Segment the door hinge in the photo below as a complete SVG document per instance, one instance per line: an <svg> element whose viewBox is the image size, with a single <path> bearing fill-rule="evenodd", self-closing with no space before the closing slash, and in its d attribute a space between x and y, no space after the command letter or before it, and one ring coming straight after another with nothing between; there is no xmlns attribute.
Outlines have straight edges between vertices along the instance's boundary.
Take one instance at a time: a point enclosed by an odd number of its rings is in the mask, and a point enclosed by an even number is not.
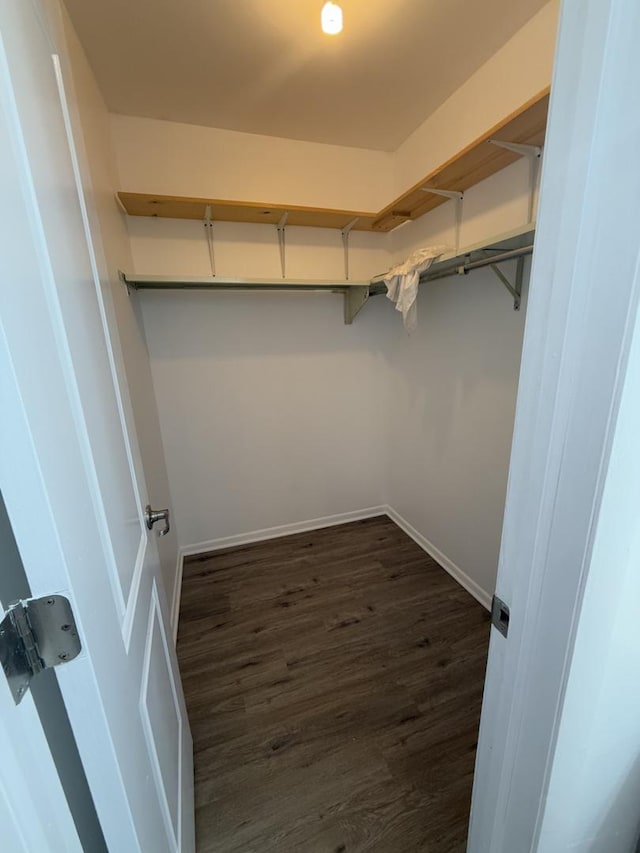
<svg viewBox="0 0 640 853"><path fill-rule="evenodd" d="M0 624L0 661L16 704L20 702L27 691L31 680L37 673L71 660L79 654L81 647L70 603L66 598L60 595L51 595L46 597L22 600L9 606Z"/></svg>
<svg viewBox="0 0 640 853"><path fill-rule="evenodd" d="M491 624L505 637L507 637L509 625L510 613L508 605L497 596L495 594L492 599L491 618Z"/></svg>

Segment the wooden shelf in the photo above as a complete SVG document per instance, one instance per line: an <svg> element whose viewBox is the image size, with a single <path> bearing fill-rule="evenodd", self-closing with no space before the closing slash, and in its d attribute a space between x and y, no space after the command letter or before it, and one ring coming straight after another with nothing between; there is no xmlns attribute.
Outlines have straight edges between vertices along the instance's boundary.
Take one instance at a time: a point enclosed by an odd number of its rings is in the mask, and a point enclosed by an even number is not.
<svg viewBox="0 0 640 853"><path fill-rule="evenodd" d="M376 214L357 211L338 210L290 205L278 205L210 199L118 192L117 197L129 215L167 218L205 220L206 210L209 206L212 221L219 221L278 225L284 214L287 214L286 225L337 229L341 230L354 220L358 220L353 230L371 231Z"/></svg>
<svg viewBox="0 0 640 853"><path fill-rule="evenodd" d="M402 222L414 220L446 202L447 198L422 192L423 187L453 191L464 192L519 159L521 155L494 145L490 140L540 146L544 143L550 90L546 89L518 110L490 129L481 137L421 180L380 212L372 227L374 231L390 231Z"/></svg>
<svg viewBox="0 0 640 853"><path fill-rule="evenodd" d="M423 192L424 187L463 192L519 159L518 154L492 144L490 140L542 146L545 136L549 95L547 88L409 189L379 212L368 212L250 202L119 192L117 196L128 215L184 219L205 220L207 206L213 221L256 223L277 225L287 213L286 226L299 226L329 228L343 230L357 219L352 230L360 231L389 232L403 222L415 220L447 201L443 197Z"/></svg>

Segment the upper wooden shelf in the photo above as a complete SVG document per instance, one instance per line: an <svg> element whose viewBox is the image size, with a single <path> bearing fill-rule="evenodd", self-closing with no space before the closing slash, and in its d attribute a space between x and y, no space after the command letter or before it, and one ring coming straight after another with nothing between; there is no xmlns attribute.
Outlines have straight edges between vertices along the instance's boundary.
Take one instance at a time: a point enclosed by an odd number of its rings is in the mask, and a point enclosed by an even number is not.
<svg viewBox="0 0 640 853"><path fill-rule="evenodd" d="M287 226L301 226L341 229L357 218L356 230L373 230L366 222L374 220L375 214L364 212L315 208L292 205L275 205L214 199L197 198L118 192L118 196L128 215L184 219L204 220L209 206L212 221L221 221L278 225L284 214L288 214L286 222Z"/></svg>
<svg viewBox="0 0 640 853"><path fill-rule="evenodd" d="M257 223L277 225L287 213L286 225L329 228L342 230L355 221L353 230L383 232L389 232L403 222L415 220L448 200L444 197L424 192L425 187L452 191L463 192L519 159L518 154L492 144L490 140L533 145L543 145L545 136L549 96L548 87L507 117L377 213L288 205L277 205L248 202L121 192L117 195L128 215L170 218L204 220L209 206L212 221Z"/></svg>

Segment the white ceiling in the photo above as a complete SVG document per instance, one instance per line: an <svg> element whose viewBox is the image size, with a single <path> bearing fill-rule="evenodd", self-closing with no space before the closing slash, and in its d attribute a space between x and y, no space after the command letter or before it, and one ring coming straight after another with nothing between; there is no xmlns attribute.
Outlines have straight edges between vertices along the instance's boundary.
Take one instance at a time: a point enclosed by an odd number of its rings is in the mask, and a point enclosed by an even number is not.
<svg viewBox="0 0 640 853"><path fill-rule="evenodd" d="M320 10L325 0L64 0L87 53L110 110L114 112L297 139L386 150L393 150L544 4L547 0L339 0L344 12L344 32L331 38L320 31Z"/></svg>

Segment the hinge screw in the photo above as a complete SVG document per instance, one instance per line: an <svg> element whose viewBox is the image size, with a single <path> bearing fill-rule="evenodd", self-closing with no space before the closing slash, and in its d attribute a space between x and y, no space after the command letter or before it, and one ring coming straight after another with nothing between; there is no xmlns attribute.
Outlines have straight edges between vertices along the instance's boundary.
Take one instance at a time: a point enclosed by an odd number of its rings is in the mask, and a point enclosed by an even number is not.
<svg viewBox="0 0 640 853"><path fill-rule="evenodd" d="M50 598L46 600L46 604L49 606L52 606L55 602L56 601L52 598Z"/></svg>
<svg viewBox="0 0 640 853"><path fill-rule="evenodd" d="M68 658L68 654L66 653L60 653L59 655L58 653L58 658L63 661L66 661Z"/></svg>
<svg viewBox="0 0 640 853"><path fill-rule="evenodd" d="M69 624L64 624L61 626L61 630L66 632L70 630L72 626Z"/></svg>

